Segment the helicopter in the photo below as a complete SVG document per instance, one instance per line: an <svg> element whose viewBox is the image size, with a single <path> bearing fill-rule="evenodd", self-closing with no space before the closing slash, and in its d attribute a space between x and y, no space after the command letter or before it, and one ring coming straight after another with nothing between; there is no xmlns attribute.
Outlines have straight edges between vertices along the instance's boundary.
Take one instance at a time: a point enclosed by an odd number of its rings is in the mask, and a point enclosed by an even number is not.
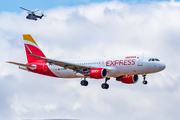
<svg viewBox="0 0 180 120"><path fill-rule="evenodd" d="M32 11L31 11L22 7L19 7L22 9L26 11L28 11L28 15L25 17L30 20L35 20L36 22L37 18L42 19L43 16L46 16L42 13L41 12L41 16L35 14L35 12L38 12L40 10Z"/></svg>

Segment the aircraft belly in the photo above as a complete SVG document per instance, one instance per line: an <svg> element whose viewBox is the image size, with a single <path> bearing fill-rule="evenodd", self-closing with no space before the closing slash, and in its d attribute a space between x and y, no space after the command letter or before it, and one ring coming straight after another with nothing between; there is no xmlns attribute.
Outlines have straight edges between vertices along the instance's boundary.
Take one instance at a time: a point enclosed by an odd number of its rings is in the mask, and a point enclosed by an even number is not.
<svg viewBox="0 0 180 120"><path fill-rule="evenodd" d="M54 74L60 78L76 78L83 77L83 75L79 73L74 72L73 70L61 68L57 68L53 67L55 68L51 68L51 70Z"/></svg>

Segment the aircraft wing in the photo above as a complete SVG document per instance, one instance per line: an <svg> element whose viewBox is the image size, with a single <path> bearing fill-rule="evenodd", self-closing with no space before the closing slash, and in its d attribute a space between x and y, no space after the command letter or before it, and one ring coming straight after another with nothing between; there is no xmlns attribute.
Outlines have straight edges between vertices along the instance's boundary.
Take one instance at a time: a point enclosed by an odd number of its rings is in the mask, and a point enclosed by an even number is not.
<svg viewBox="0 0 180 120"><path fill-rule="evenodd" d="M77 71L81 69L86 69L95 68L97 67L87 66L81 65L73 63L71 63L63 61L55 60L43 57L35 55L31 53L32 54L28 54L30 55L37 58L41 59L46 60L47 63L56 65L62 67L74 70L78 70Z"/></svg>

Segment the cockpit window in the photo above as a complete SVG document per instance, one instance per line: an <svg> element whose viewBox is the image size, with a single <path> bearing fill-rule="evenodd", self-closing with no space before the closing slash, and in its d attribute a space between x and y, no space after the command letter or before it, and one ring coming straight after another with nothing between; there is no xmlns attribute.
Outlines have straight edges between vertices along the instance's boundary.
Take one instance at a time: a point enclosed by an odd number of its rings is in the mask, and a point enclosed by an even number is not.
<svg viewBox="0 0 180 120"><path fill-rule="evenodd" d="M161 61L159 59L155 59L155 61Z"/></svg>
<svg viewBox="0 0 180 120"><path fill-rule="evenodd" d="M155 58L151 58L147 61L161 61L159 59Z"/></svg>

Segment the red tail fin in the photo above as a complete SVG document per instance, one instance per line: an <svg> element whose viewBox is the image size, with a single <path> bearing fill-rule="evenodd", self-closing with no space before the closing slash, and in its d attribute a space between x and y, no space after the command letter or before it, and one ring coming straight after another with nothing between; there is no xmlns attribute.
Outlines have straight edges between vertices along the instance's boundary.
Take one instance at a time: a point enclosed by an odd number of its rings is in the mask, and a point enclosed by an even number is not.
<svg viewBox="0 0 180 120"><path fill-rule="evenodd" d="M40 49L38 45L31 36L30 34L24 34L23 36L24 42L26 53L28 63L34 62L38 60L42 60L41 59L33 57L34 56L32 56L28 54L33 54L38 56L45 57L45 56L41 50Z"/></svg>

